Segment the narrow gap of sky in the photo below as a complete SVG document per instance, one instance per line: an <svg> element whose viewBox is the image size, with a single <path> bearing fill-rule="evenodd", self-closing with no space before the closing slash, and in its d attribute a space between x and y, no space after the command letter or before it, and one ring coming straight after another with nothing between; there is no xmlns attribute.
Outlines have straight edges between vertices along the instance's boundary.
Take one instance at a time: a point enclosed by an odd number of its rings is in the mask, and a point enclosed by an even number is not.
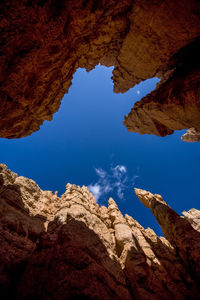
<svg viewBox="0 0 200 300"><path fill-rule="evenodd" d="M134 103L155 88L158 79L154 78L143 82L131 89L126 94L114 94L111 78L112 74L112 68L98 66L88 74L84 69L79 69L74 76L72 85L68 94L64 96L60 109L54 116L52 122L45 122L39 131L26 138L10 140L0 138L0 152L1 162L6 164L11 170L21 175L35 180L42 189L57 191L61 194L65 191L65 186L68 182L80 185L88 185L96 195L100 204L106 205L109 197L114 198L123 214L127 213L140 222L142 226L153 228L159 235L161 232L151 212L142 205L134 194L133 187L142 188L161 195L178 213L193 207L200 208L199 201L200 192L199 187L200 151L200 143L189 144L181 141L180 137L184 132L178 132L164 138L154 136L129 133L123 124L124 115L128 114Z"/></svg>

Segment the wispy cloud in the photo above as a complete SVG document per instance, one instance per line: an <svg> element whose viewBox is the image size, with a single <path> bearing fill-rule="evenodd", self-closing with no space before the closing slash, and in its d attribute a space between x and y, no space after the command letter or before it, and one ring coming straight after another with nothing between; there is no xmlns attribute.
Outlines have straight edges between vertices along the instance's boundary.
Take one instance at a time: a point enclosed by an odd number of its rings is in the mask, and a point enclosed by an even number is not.
<svg viewBox="0 0 200 300"><path fill-rule="evenodd" d="M99 199L101 195L101 187L100 185L96 183L97 184L91 185L91 183L88 187L88 188L90 191L94 196L97 202L98 202Z"/></svg>
<svg viewBox="0 0 200 300"><path fill-rule="evenodd" d="M106 173L103 169L99 168L95 168L95 172L96 172L98 176L99 174L99 177L104 178L106 175Z"/></svg>
<svg viewBox="0 0 200 300"><path fill-rule="evenodd" d="M110 166L109 170L107 171L101 168L95 168L95 172L98 178L98 180L94 183L89 184L88 186L89 190L93 193L95 197L97 202L101 199L107 200L109 193L113 193L116 194L119 199L122 200L124 199L124 194L127 189L132 189L135 183L136 178L140 177L137 174L130 178L128 175L128 172L126 166L122 165L117 165L115 166Z"/></svg>

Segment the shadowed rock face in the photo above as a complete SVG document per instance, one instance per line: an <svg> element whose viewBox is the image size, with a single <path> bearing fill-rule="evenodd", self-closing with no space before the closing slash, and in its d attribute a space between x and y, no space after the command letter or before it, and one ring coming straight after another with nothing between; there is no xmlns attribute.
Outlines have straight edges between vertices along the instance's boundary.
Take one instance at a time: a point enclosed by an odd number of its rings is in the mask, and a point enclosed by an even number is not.
<svg viewBox="0 0 200 300"><path fill-rule="evenodd" d="M0 165L0 230L1 234L0 261L0 293L3 298L24 299L121 299L142 299L146 300L153 299L200 299L199 281L200 277L200 259L199 255L200 237L200 211L193 209L184 213L184 217L181 217L173 211L161 197L142 190L136 189L136 194L146 207L151 209L162 229L165 237L158 237L151 228L144 229L138 222L128 215L123 216L119 210L114 200L110 198L108 202L108 207L98 205L95 201L94 197L85 186L81 187L75 185L67 184L65 193L60 197L50 191L42 191L34 181L20 176L8 170L5 165Z"/></svg>
<svg viewBox="0 0 200 300"><path fill-rule="evenodd" d="M172 134L175 130L180 130L188 127L190 123L192 128L183 136L182 140L191 142L192 141L199 141L200 129L199 115L200 99L200 74L199 76L200 64L199 54L200 46L200 40L198 39L192 44L191 44L180 51L178 55L181 59L173 73L166 82L163 83L154 91L135 104L128 116L125 117L124 123L130 131L142 133L155 134L159 136L164 136L168 134Z"/></svg>
<svg viewBox="0 0 200 300"><path fill-rule="evenodd" d="M117 1L109 0L21 0L7 0L0 3L0 137L12 138L26 136L39 129L44 120L50 120L59 107L61 99L70 87L74 72L80 67L89 71L100 63L106 66L114 66L113 78L114 92L125 92L131 87L143 80L156 76L161 78L161 82L155 91L136 103L124 122L129 131L165 136L183 128L190 128L182 140L193 141L199 140L200 124L199 70L200 30L200 2L193 0L168 0L164 1L132 0ZM194 209L183 213L182 218L169 207L160 195L153 195L149 192L137 189L135 191L139 199L151 210L161 227L165 237L158 237L150 228L144 229L138 222L128 215L122 215L113 199L109 199L108 207L99 206L87 188L68 184L65 193L60 197L50 191L42 191L35 182L9 171L5 165L0 165L0 293L2 298L25 299L145 299L200 299L199 283L200 279L200 212Z"/></svg>
<svg viewBox="0 0 200 300"><path fill-rule="evenodd" d="M118 1L108 0L35 0L7 0L0 3L0 30L1 34L0 49L0 137L12 138L26 136L39 129L44 120L51 120L54 113L58 110L62 97L69 89L74 72L80 67L90 70L100 63L106 66L114 66L113 76L114 92L124 92L141 81L156 76L162 79L162 83L159 88L134 106L125 123L129 131L156 134L162 136L184 128L193 128L200 131L199 86L199 47L200 25L200 2L196 0L156 0L152 1L144 0L123 0Z"/></svg>

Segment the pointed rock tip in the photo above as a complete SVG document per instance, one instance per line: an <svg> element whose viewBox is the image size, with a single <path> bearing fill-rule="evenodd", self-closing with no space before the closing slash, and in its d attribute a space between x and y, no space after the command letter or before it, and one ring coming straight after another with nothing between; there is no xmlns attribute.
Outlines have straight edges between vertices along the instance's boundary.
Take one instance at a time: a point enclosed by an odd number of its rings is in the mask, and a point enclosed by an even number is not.
<svg viewBox="0 0 200 300"><path fill-rule="evenodd" d="M154 195L151 193L145 190L140 189L138 188L134 188L134 191L139 200L146 206L144 207L150 208L150 203L152 198L154 198Z"/></svg>
<svg viewBox="0 0 200 300"><path fill-rule="evenodd" d="M135 193L139 200L148 208L150 208L151 204L151 203L153 199L160 203L164 204L168 206L169 206L163 199L161 195L157 194L152 194L151 192L144 190L136 188L134 188Z"/></svg>
<svg viewBox="0 0 200 300"><path fill-rule="evenodd" d="M140 191L146 191L138 188L134 188L134 191L136 195L140 193Z"/></svg>
<svg viewBox="0 0 200 300"><path fill-rule="evenodd" d="M111 203L109 204L114 203L116 204L115 200L111 197L109 197L108 203Z"/></svg>
<svg viewBox="0 0 200 300"><path fill-rule="evenodd" d="M108 201L108 207L113 206L114 205L118 210L118 207L115 201L111 196Z"/></svg>

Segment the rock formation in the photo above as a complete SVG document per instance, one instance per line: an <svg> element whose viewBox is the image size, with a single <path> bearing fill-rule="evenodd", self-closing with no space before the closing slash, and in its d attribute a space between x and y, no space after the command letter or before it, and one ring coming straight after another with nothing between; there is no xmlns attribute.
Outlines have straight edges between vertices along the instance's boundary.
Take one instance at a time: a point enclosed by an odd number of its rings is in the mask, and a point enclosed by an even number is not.
<svg viewBox="0 0 200 300"><path fill-rule="evenodd" d="M162 80L156 90L135 104L124 122L129 131L165 136L181 129L189 129L182 139L186 141L200 141L200 61L199 57L200 43L200 2L196 0L153 0L123 0L118 1L108 0L2 0L0 4L0 137L16 138L28 135L37 130L45 120L51 120L53 115L58 109L64 94L68 91L75 71L80 67L90 71L99 63L106 66L114 66L113 79L115 93L125 92L131 87L143 80L157 76ZM110 198L107 207L98 205L87 187L67 184L65 193L60 197L50 191L42 191L34 181L13 173L4 165L0 165L0 294L3 299L18 299L22 300L39 299L43 300L86 299L139 299L150 300L166 299L195 300L200 299L200 211L193 209L180 216L168 206L161 196L139 189L134 190L138 197L146 207L151 209L161 228L165 237L158 237L151 228L145 229L130 216L121 214L114 200Z"/></svg>
<svg viewBox="0 0 200 300"><path fill-rule="evenodd" d="M186 133L184 135L183 134L181 138L183 141L190 142L199 142L200 140L200 132L198 132L195 128L191 128L189 129L188 129Z"/></svg>
<svg viewBox="0 0 200 300"><path fill-rule="evenodd" d="M113 76L114 92L124 92L141 81L156 76L161 79L161 84L156 90L134 106L125 123L129 131L156 134L162 136L184 128L194 128L200 132L199 75L200 21L200 2L196 0L156 0L152 1L144 0L122 0L118 1L108 0L8 0L0 2L0 30L1 34L0 47L0 137L15 138L28 135L39 129L44 120L51 120L53 115L58 109L63 95L68 91L75 71L80 67L89 71L99 63L106 66L114 66Z"/></svg>
<svg viewBox="0 0 200 300"><path fill-rule="evenodd" d="M159 136L164 136L168 134L172 134L175 130L180 130L188 127L188 123L193 127L182 139L185 141L199 140L200 131L199 114L199 91L200 93L199 84L199 76L198 59L196 58L196 54L191 51L191 55L196 62L191 62L189 59L187 70L185 65L178 68L176 70L170 78L154 91L145 97L140 101L135 103L129 115L125 117L124 123L127 127L129 131L138 132L142 134L148 133L149 134L155 134ZM200 46L200 43L196 44Z"/></svg>
<svg viewBox="0 0 200 300"><path fill-rule="evenodd" d="M49 191L42 191L34 181L20 176L8 170L6 166L0 164L0 237L1 241L0 254L0 294L3 299L11 298L16 299L107 299L167 299L200 299L199 281L200 277L200 257L199 253L200 239L200 211L192 209L181 217L177 214L163 201L161 196L137 189L135 190L136 194L146 207L150 208L161 227L165 237L158 237L151 228L144 229L138 222L128 215L123 216L112 198L108 200L108 207L98 205L95 201L94 197L85 186L81 187L75 185L67 184L65 193L60 197Z"/></svg>

